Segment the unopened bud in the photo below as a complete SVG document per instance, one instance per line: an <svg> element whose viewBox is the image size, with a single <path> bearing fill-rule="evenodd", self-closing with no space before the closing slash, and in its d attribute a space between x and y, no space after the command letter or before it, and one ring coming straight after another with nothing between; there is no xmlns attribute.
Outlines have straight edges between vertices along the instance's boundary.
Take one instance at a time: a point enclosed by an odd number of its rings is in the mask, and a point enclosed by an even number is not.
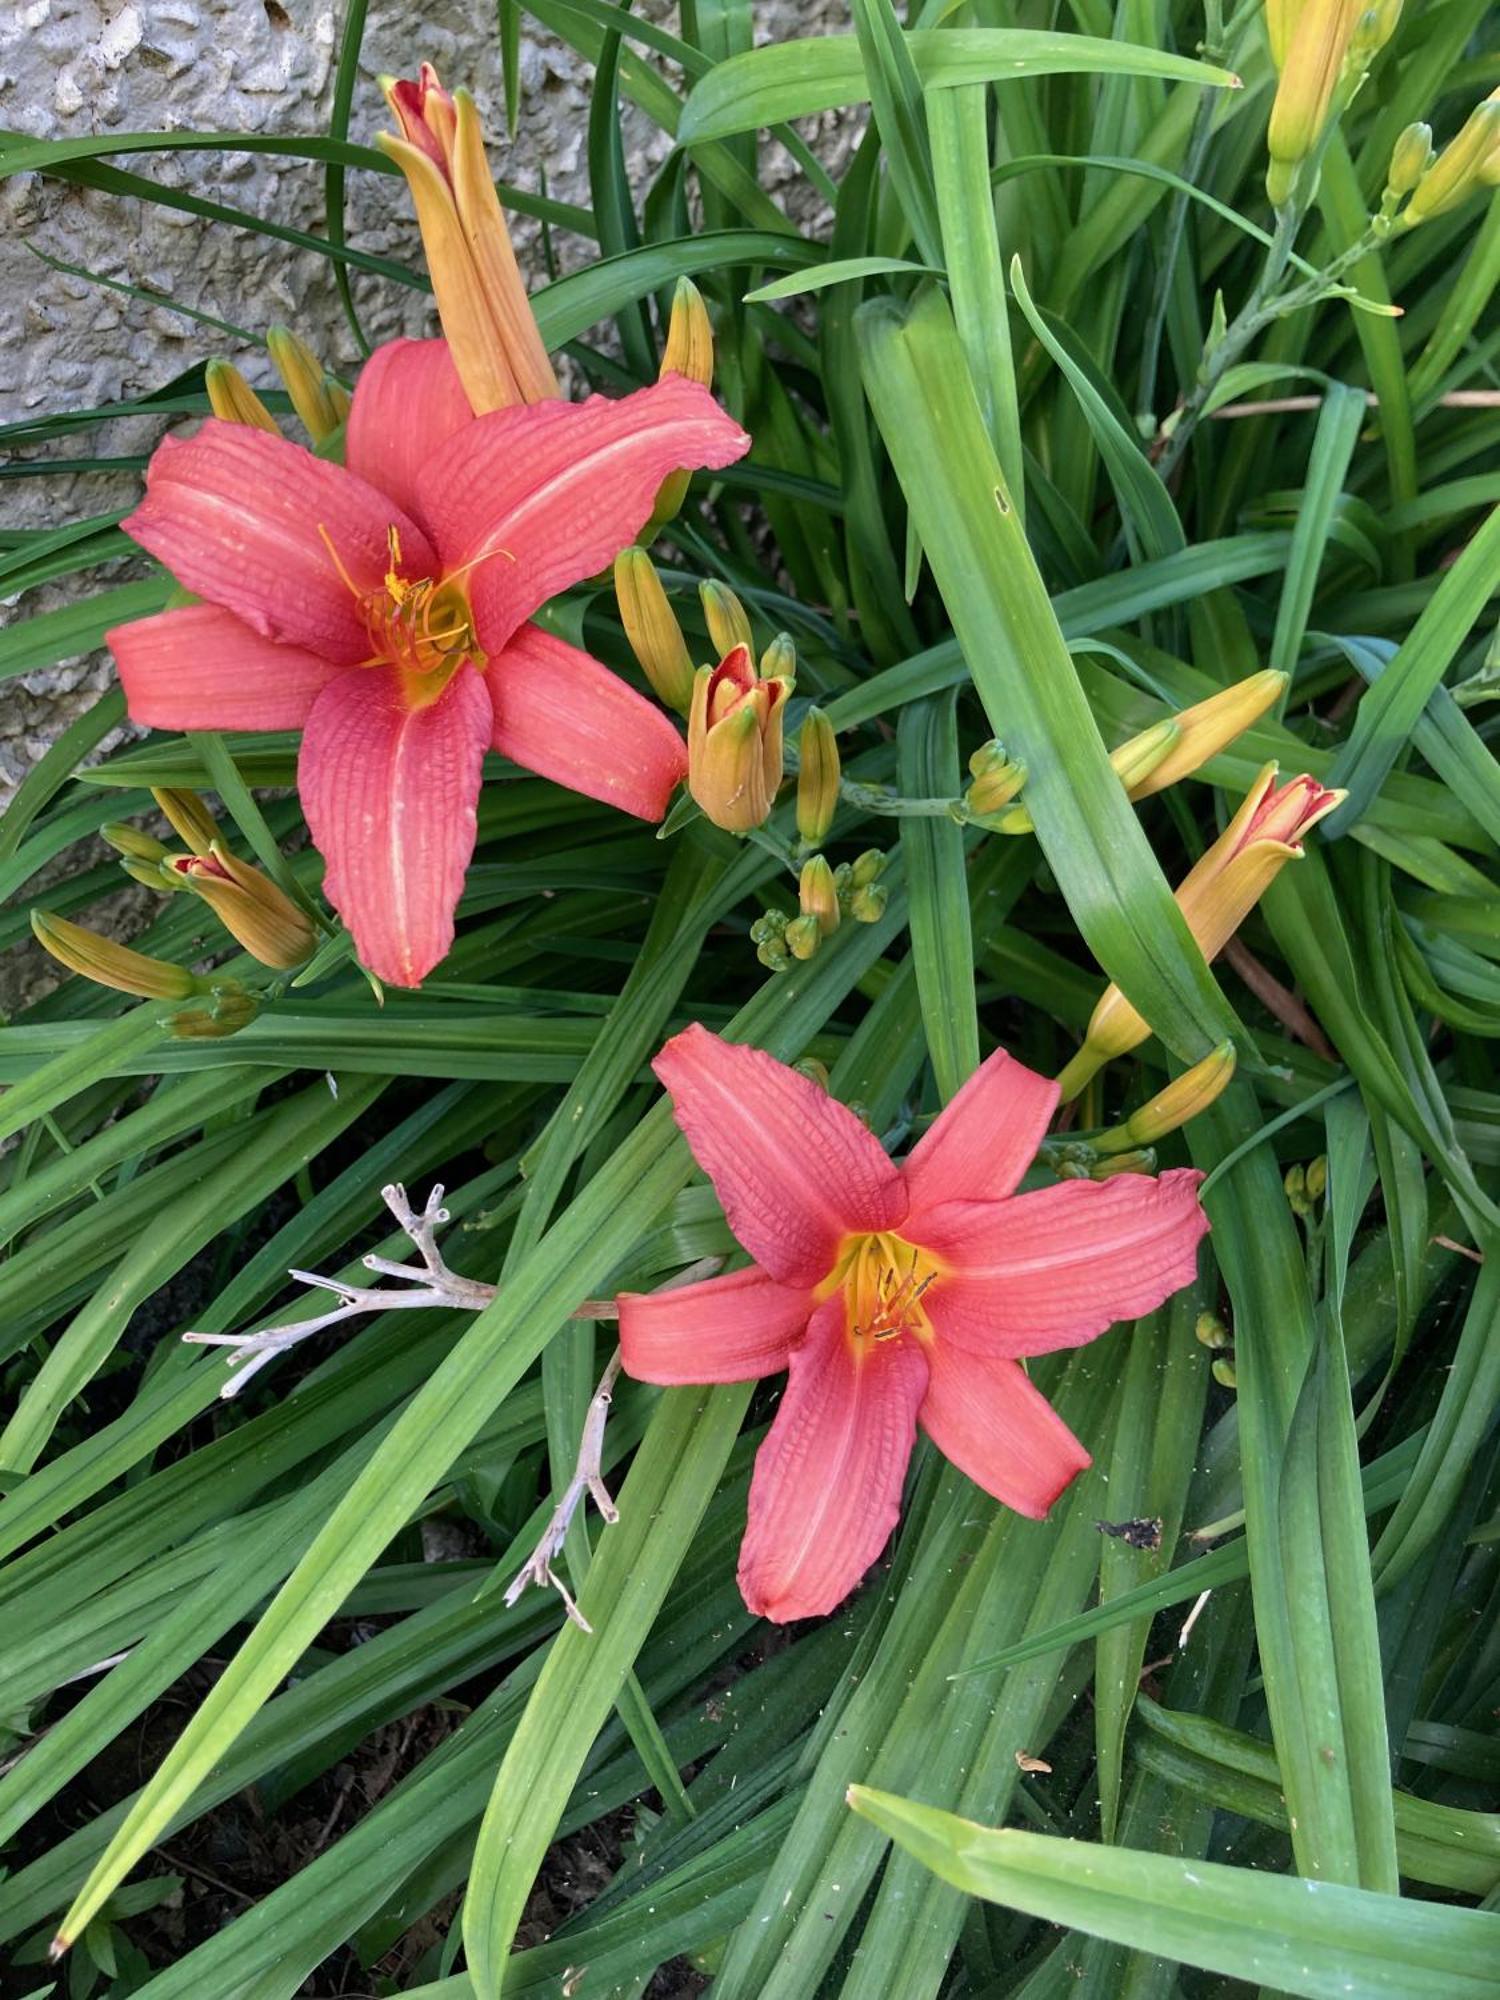
<svg viewBox="0 0 1500 2000"><path fill-rule="evenodd" d="M205 367L205 384L212 414L225 421L243 424L280 436L280 428L270 411L234 365L219 359L213 359Z"/></svg>
<svg viewBox="0 0 1500 2000"><path fill-rule="evenodd" d="M1306 1168L1301 1164L1296 1164L1285 1172L1283 1183L1285 1194L1294 1213L1304 1217L1311 1213L1313 1204L1308 1198L1306 1183Z"/></svg>
<svg viewBox="0 0 1500 2000"><path fill-rule="evenodd" d="M172 872L170 852L164 850L161 860L147 860L129 856L123 858L120 865L124 873L137 883L161 893L171 893L183 887L182 881Z"/></svg>
<svg viewBox="0 0 1500 2000"><path fill-rule="evenodd" d="M825 1093L830 1090L831 1078L828 1066L816 1057L805 1055L791 1065L793 1069L818 1085Z"/></svg>
<svg viewBox="0 0 1500 2000"><path fill-rule="evenodd" d="M1127 792L1134 795L1166 761L1180 742L1182 731L1177 719L1165 718L1129 739L1110 753L1109 761Z"/></svg>
<svg viewBox="0 0 1500 2000"><path fill-rule="evenodd" d="M714 364L714 333L707 307L699 290L690 278L683 276L678 279L674 293L667 338L660 371L662 376L675 373L707 387L712 384Z"/></svg>
<svg viewBox="0 0 1500 2000"><path fill-rule="evenodd" d="M816 917L803 914L790 921L784 934L786 947L797 960L808 960L815 954L821 943L824 933Z"/></svg>
<svg viewBox="0 0 1500 2000"><path fill-rule="evenodd" d="M1197 1315L1194 1326L1195 1337L1199 1344L1210 1350L1226 1349L1230 1343L1228 1330L1223 1320L1215 1312L1203 1311Z"/></svg>
<svg viewBox="0 0 1500 2000"><path fill-rule="evenodd" d="M1305 1179L1305 1187L1308 1198L1314 1202L1321 1200L1326 1193L1328 1174L1328 1164L1326 1155L1320 1155L1307 1165Z"/></svg>
<svg viewBox="0 0 1500 2000"><path fill-rule="evenodd" d="M1408 229L1458 206L1480 187L1491 184L1489 174L1500 168L1500 89L1496 90L1472 112L1466 123L1420 179L1401 217L1401 225Z"/></svg>
<svg viewBox="0 0 1500 2000"><path fill-rule="evenodd" d="M152 797L175 831L196 856L208 855L219 836L218 824L197 794L188 790L164 788L152 788Z"/></svg>
<svg viewBox="0 0 1500 2000"><path fill-rule="evenodd" d="M999 740L993 739L972 754L968 761L971 781L964 794L964 809L969 819L982 822L1010 805L1025 784L1026 766L1010 758Z"/></svg>
<svg viewBox="0 0 1500 2000"><path fill-rule="evenodd" d="M881 850L872 849L863 851L850 865L848 880L850 888L855 891L875 882L883 871L887 860L886 854Z"/></svg>
<svg viewBox="0 0 1500 2000"><path fill-rule="evenodd" d="M126 823L110 822L100 828L100 835L108 845L124 856L141 862L156 863L165 858L169 851L160 840Z"/></svg>
<svg viewBox="0 0 1500 2000"><path fill-rule="evenodd" d="M878 922L884 915L888 900L888 892L884 884L876 882L858 888L850 895L847 905L849 915L856 922L871 924Z"/></svg>
<svg viewBox="0 0 1500 2000"><path fill-rule="evenodd" d="M223 1039L237 1033L256 1018L261 1005L257 997L237 985L222 984L214 987L211 1007L186 1009L174 1016L168 1025L171 1033L180 1039Z"/></svg>
<svg viewBox="0 0 1500 2000"><path fill-rule="evenodd" d="M348 394L326 374L313 350L289 328L274 324L267 333L267 346L296 412L316 446L321 444L336 433L348 412Z"/></svg>
<svg viewBox="0 0 1500 2000"><path fill-rule="evenodd" d="M715 667L702 667L694 678L688 730L688 790L701 809L718 827L744 834L762 825L772 810L783 773L783 714L792 685L784 679L759 677L744 646L737 646Z"/></svg>
<svg viewBox="0 0 1500 2000"><path fill-rule="evenodd" d="M1394 144L1390 158L1385 191L1388 197L1398 199L1412 192L1434 159L1431 126L1423 122L1414 122L1406 127Z"/></svg>
<svg viewBox="0 0 1500 2000"><path fill-rule="evenodd" d="M840 906L833 872L825 856L815 855L804 864L799 878L799 903L802 916L812 918L823 935L830 935L838 928L840 921Z"/></svg>
<svg viewBox="0 0 1500 2000"><path fill-rule="evenodd" d="M799 837L807 847L820 847L831 831L838 803L841 765L835 733L826 715L814 706L807 712L798 739L799 763L797 787L796 820Z"/></svg>
<svg viewBox="0 0 1500 2000"><path fill-rule="evenodd" d="M1154 1152L1148 1148L1141 1148L1098 1159L1088 1170L1089 1178L1095 1181L1104 1181L1124 1173L1149 1174L1155 1171L1156 1159Z"/></svg>
<svg viewBox="0 0 1500 2000"><path fill-rule="evenodd" d="M84 927L36 909L31 914L31 926L36 939L51 956L69 970L96 983L146 1000L183 1000L201 990L199 980L185 968L139 953Z"/></svg>
<svg viewBox="0 0 1500 2000"><path fill-rule="evenodd" d="M759 664L759 671L763 679L784 679L790 687L795 685L796 661L795 645L790 635L783 632L777 635L762 652Z"/></svg>
<svg viewBox="0 0 1500 2000"><path fill-rule="evenodd" d="M1128 1147L1154 1144L1208 1108L1227 1086L1235 1071L1236 1055L1232 1041L1225 1041L1206 1057L1179 1076L1126 1119L1124 1123L1091 1142L1100 1150L1110 1154Z"/></svg>
<svg viewBox="0 0 1500 2000"><path fill-rule="evenodd" d="M1233 1391L1237 1390L1237 1375L1233 1361L1227 1357L1219 1356L1212 1361L1211 1370L1213 1378L1218 1384L1228 1390Z"/></svg>
<svg viewBox="0 0 1500 2000"><path fill-rule="evenodd" d="M1332 113L1334 94L1342 78L1359 14L1347 0L1302 0L1283 58L1281 74L1268 125L1267 144L1270 157L1266 186L1273 207L1281 208L1293 193L1304 161L1316 149Z"/></svg>
<svg viewBox="0 0 1500 2000"><path fill-rule="evenodd" d="M615 593L625 633L633 653L655 692L664 704L685 715L692 705L693 663L683 635L653 562L643 549L632 545L621 552L614 564Z"/></svg>
<svg viewBox="0 0 1500 2000"><path fill-rule="evenodd" d="M1275 705L1290 682L1287 673L1269 668L1247 677L1170 718L1178 733L1160 758L1151 763L1143 775L1127 781L1127 789L1132 801L1153 795L1191 775L1225 749ZM1150 731L1132 741L1142 744ZM1114 754L1121 757L1128 745Z"/></svg>
<svg viewBox="0 0 1500 2000"><path fill-rule="evenodd" d="M263 964L286 971L304 963L318 942L310 918L266 876L215 841L207 855L178 857L171 865L174 871L210 908L240 945Z"/></svg>
<svg viewBox="0 0 1500 2000"><path fill-rule="evenodd" d="M741 602L732 590L715 580L705 580L700 583L699 590L712 644L721 659L739 646L743 646L753 654L754 642L749 618Z"/></svg>
<svg viewBox="0 0 1500 2000"><path fill-rule="evenodd" d="M790 971L791 959L782 935L758 943L756 956L760 963L775 974Z"/></svg>

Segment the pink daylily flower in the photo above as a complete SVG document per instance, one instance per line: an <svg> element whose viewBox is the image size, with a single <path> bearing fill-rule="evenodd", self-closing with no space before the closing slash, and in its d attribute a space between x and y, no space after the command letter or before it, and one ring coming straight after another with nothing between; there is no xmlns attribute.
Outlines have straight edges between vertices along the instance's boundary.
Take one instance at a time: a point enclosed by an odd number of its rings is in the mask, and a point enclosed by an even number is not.
<svg viewBox="0 0 1500 2000"><path fill-rule="evenodd" d="M1197 1244L1207 1229L1194 1170L1076 1182L1015 1194L1057 1103L1057 1087L1000 1052L987 1059L898 1167L855 1115L800 1072L694 1025L669 1041L654 1064L692 1151L714 1185L734 1234L756 1262L749 1268L680 1289L619 1299L623 1366L638 1379L663 1384L738 1382L787 1369L786 1391L755 1464L738 1578L748 1608L776 1622L830 1613L858 1583L893 1531L917 1426L982 1489L1020 1513L1039 1519L1091 1457L1027 1377L1022 1358L1087 1343L1118 1320L1141 1316L1195 1278Z"/></svg>
<svg viewBox="0 0 1500 2000"><path fill-rule="evenodd" d="M534 772L645 819L659 819L687 764L683 739L664 715L591 656L527 621L549 598L605 567L649 520L662 479L680 468L722 467L743 455L750 440L702 387L676 375L618 400L552 401L473 415L443 340L398 340L376 350L361 372L348 422L346 468L266 432L210 418L190 440L167 439L150 460L145 498L123 527L203 601L114 629L109 635L134 721L165 729L303 730L298 784L311 836L327 862L325 889L370 969L389 983L412 987L446 954L475 834L482 756L493 747Z"/></svg>

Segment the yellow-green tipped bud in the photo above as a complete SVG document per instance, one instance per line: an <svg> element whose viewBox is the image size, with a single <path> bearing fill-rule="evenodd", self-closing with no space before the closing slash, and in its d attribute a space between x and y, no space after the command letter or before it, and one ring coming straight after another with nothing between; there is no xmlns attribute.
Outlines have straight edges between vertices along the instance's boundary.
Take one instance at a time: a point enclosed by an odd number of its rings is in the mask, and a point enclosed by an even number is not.
<svg viewBox="0 0 1500 2000"><path fill-rule="evenodd" d="M1132 801L1152 795L1191 775L1236 740L1278 701L1289 683L1289 675L1269 668L1248 677L1170 718L1176 734L1159 757L1147 762L1142 774L1129 778L1122 767L1129 751L1138 756L1152 734L1149 730L1116 751L1110 760L1121 774Z"/></svg>
<svg viewBox="0 0 1500 2000"><path fill-rule="evenodd" d="M1026 779L1026 767L1008 756L1002 743L993 739L974 752L968 760L971 782L964 794L964 810L969 819L982 822L1009 806L1023 787Z"/></svg>
<svg viewBox="0 0 1500 2000"><path fill-rule="evenodd" d="M1374 58L1394 34L1402 12L1403 0L1373 0L1358 16L1349 49L1349 66L1360 78L1367 71Z"/></svg>
<svg viewBox="0 0 1500 2000"><path fill-rule="evenodd" d="M823 935L831 935L840 925L840 906L833 871L825 857L816 854L803 865L799 880L799 901L801 916L814 919Z"/></svg>
<svg viewBox="0 0 1500 2000"><path fill-rule="evenodd" d="M1233 1361L1226 1357L1220 1356L1214 1359L1211 1366L1211 1372L1215 1381L1227 1390L1233 1391L1237 1389L1237 1375Z"/></svg>
<svg viewBox="0 0 1500 2000"><path fill-rule="evenodd" d="M1180 742L1182 731L1176 718L1164 718L1116 747L1110 754L1109 761L1127 792L1134 796L1167 761Z"/></svg>
<svg viewBox="0 0 1500 2000"><path fill-rule="evenodd" d="M633 653L658 697L668 706L686 715L692 703L693 667L687 645L653 562L643 549L631 545L621 552L614 565L615 593L625 633Z"/></svg>
<svg viewBox="0 0 1500 2000"><path fill-rule="evenodd" d="M123 858L120 865L124 873L137 882L160 893L171 893L183 886L171 869L171 854L165 851L160 861L149 861L132 857Z"/></svg>
<svg viewBox="0 0 1500 2000"><path fill-rule="evenodd" d="M248 425L279 436L280 428L272 414L235 366L215 358L206 365L205 383L212 414L225 421Z"/></svg>
<svg viewBox="0 0 1500 2000"><path fill-rule="evenodd" d="M790 690L795 684L796 662L795 645L790 635L784 632L777 634L760 655L759 670L763 679L781 679L786 681Z"/></svg>
<svg viewBox="0 0 1500 2000"><path fill-rule="evenodd" d="M882 850L870 849L863 852L849 865L848 884L851 891L856 891L875 883L885 868L887 857Z"/></svg>
<svg viewBox="0 0 1500 2000"><path fill-rule="evenodd" d="M1223 1321L1216 1313L1205 1311L1198 1314L1194 1326L1195 1337L1199 1344L1210 1350L1225 1350L1230 1343L1228 1330Z"/></svg>
<svg viewBox="0 0 1500 2000"><path fill-rule="evenodd" d="M798 834L805 846L818 847L825 841L833 825L839 797L841 763L833 728L826 715L816 708L809 709L800 732L796 816Z"/></svg>
<svg viewBox="0 0 1500 2000"><path fill-rule="evenodd" d="M877 923L884 915L888 900L888 892L884 884L875 882L854 889L847 902L848 913L854 921L867 924Z"/></svg>
<svg viewBox="0 0 1500 2000"><path fill-rule="evenodd" d="M1304 1216L1311 1214L1313 1204L1308 1198L1305 1167L1299 1163L1286 1170L1283 1183L1285 1194L1294 1213Z"/></svg>
<svg viewBox="0 0 1500 2000"><path fill-rule="evenodd" d="M101 827L100 834L107 844L125 857L146 863L157 863L167 857L169 850L158 839L128 824L111 822Z"/></svg>
<svg viewBox="0 0 1500 2000"><path fill-rule="evenodd" d="M791 685L787 680L758 676L745 645L733 647L717 667L700 667L694 679L688 726L688 790L695 801L714 823L731 832L746 833L762 825L771 812L784 771L783 716Z"/></svg>
<svg viewBox="0 0 1500 2000"><path fill-rule="evenodd" d="M174 1016L168 1026L174 1037L184 1039L222 1039L237 1033L255 1019L260 1009L260 1002L256 996L233 983L214 986L211 1007L186 1009Z"/></svg>
<svg viewBox="0 0 1500 2000"><path fill-rule="evenodd" d="M1482 187L1495 184L1492 175L1500 175L1500 87L1474 111L1419 181L1401 218L1402 227L1409 228L1453 209Z"/></svg>
<svg viewBox="0 0 1500 2000"><path fill-rule="evenodd" d="M217 823L197 794L188 790L152 787L152 797L175 831L196 856L205 856L210 853L220 833Z"/></svg>
<svg viewBox="0 0 1500 2000"><path fill-rule="evenodd" d="M789 922L784 935L784 941L787 948L796 959L803 961L810 959L818 950L824 934L816 917L801 915Z"/></svg>
<svg viewBox="0 0 1500 2000"><path fill-rule="evenodd" d="M700 582L699 591L712 643L721 660L740 645L753 655L754 643L749 618L738 597L726 586L714 580Z"/></svg>
<svg viewBox="0 0 1500 2000"><path fill-rule="evenodd" d="M259 870L238 859L216 841L207 855L178 857L171 865L174 873L205 901L239 944L260 962L275 969L288 970L303 964L311 955L318 939L308 916Z"/></svg>
<svg viewBox="0 0 1500 2000"><path fill-rule="evenodd" d="M1274 207L1281 208L1293 193L1303 161L1315 150L1328 123L1362 8L1349 0L1302 0L1282 61L1280 79L1269 122L1267 140L1270 163L1267 176L1267 193Z"/></svg>
<svg viewBox="0 0 1500 2000"><path fill-rule="evenodd" d="M1413 191L1434 159L1431 126L1424 122L1413 122L1401 133L1392 149L1386 181L1385 196L1392 201L1399 200Z"/></svg>
<svg viewBox="0 0 1500 2000"><path fill-rule="evenodd" d="M199 980L185 968L142 954L68 920L38 910L31 913L32 931L44 950L67 969L96 983L143 999L180 1001L201 990Z"/></svg>
<svg viewBox="0 0 1500 2000"><path fill-rule="evenodd" d="M675 373L707 387L712 384L714 364L714 333L707 307L699 290L689 277L679 277L674 293L666 345L660 371L662 376Z"/></svg>
<svg viewBox="0 0 1500 2000"><path fill-rule="evenodd" d="M798 1059L791 1067L814 1082L826 1093L830 1091L831 1085L830 1070L819 1058L808 1055Z"/></svg>
<svg viewBox="0 0 1500 2000"><path fill-rule="evenodd" d="M349 410L347 393L327 376L320 362L309 346L289 328L275 324L267 333L267 346L297 414L316 446L323 443L338 430Z"/></svg>
<svg viewBox="0 0 1500 2000"><path fill-rule="evenodd" d="M1326 1156L1320 1155L1307 1165L1305 1177L1305 1190L1309 1199L1315 1202L1323 1198L1327 1190L1328 1165Z"/></svg>
<svg viewBox="0 0 1500 2000"><path fill-rule="evenodd" d="M1088 1169L1088 1178L1094 1181L1104 1181L1121 1174L1152 1174L1156 1165L1155 1153L1148 1148L1138 1148L1098 1159Z"/></svg>
<svg viewBox="0 0 1500 2000"><path fill-rule="evenodd" d="M1233 1043L1226 1040L1206 1057L1179 1076L1115 1128L1091 1142L1100 1150L1111 1154L1132 1147L1152 1145L1208 1108L1227 1086L1235 1071L1236 1055Z"/></svg>

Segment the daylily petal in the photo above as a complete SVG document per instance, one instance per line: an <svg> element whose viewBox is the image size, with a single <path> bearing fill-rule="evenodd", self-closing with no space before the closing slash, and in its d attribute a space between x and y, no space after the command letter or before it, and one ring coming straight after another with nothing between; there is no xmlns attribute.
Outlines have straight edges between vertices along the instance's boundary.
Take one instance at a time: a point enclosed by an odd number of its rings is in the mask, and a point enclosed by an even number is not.
<svg viewBox="0 0 1500 2000"><path fill-rule="evenodd" d="M1075 1179L998 1203L952 1202L924 1217L922 1244L951 1270L934 1284L923 1300L940 1338L992 1357L1032 1355L1085 1343L1117 1321L1139 1317L1194 1280L1197 1244L1210 1226L1196 1195L1202 1174L1183 1168L1152 1177L1124 1174L1101 1183Z"/></svg>
<svg viewBox="0 0 1500 2000"><path fill-rule="evenodd" d="M234 613L267 638L305 647L337 665L352 666L369 656L371 644L356 595L379 587L390 565L389 530L397 528L405 571L416 577L433 573L437 561L424 534L401 508L361 478L287 440L241 424L209 419L190 440L165 439L148 466L146 496L122 526L131 537L166 565L186 588Z"/></svg>
<svg viewBox="0 0 1500 2000"><path fill-rule="evenodd" d="M755 1266L691 1285L645 1294L622 1293L619 1297L619 1339L625 1371L638 1380L667 1385L744 1381L782 1371L806 1328L814 1304L807 1290L779 1285Z"/></svg>
<svg viewBox="0 0 1500 2000"><path fill-rule="evenodd" d="M658 821L664 816L671 793L686 772L685 741L662 712L589 654L529 623L489 663L486 674L495 713L493 747L533 772L646 820Z"/></svg>
<svg viewBox="0 0 1500 2000"><path fill-rule="evenodd" d="M417 496L418 477L436 448L455 432L475 419L444 339L397 339L378 345L360 371L347 422L345 461L349 470L395 500L410 517L426 527Z"/></svg>
<svg viewBox="0 0 1500 2000"><path fill-rule="evenodd" d="M778 1413L758 1453L750 1487L747 1530L739 1560L739 1584L749 1610L777 1622L826 1614L840 1604L879 1556L899 1517L901 1493L928 1376L927 1358L914 1340L853 1343L846 1333L844 1300L836 1295L815 1312L805 1339L791 1353L787 1385Z"/></svg>
<svg viewBox="0 0 1500 2000"><path fill-rule="evenodd" d="M448 571L468 568L470 599L480 644L493 657L542 603L611 562L649 520L662 479L677 468L727 465L748 450L749 438L701 386L678 376L617 399L593 396L578 405L549 401L490 412L437 450L418 483L423 518L431 523Z"/></svg>
<svg viewBox="0 0 1500 2000"><path fill-rule="evenodd" d="M768 1274L785 1284L810 1287L830 1273L845 1235L893 1229L906 1217L907 1197L899 1172L859 1118L808 1077L758 1050L726 1042L696 1023L669 1040L652 1066L672 1096L676 1120L715 1188L734 1234Z"/></svg>
<svg viewBox="0 0 1500 2000"><path fill-rule="evenodd" d="M131 719L145 726L167 729L228 730L294 729L303 726L317 692L340 670L315 653L263 637L231 612L208 603L172 609L113 629L105 635L117 663Z"/></svg>
<svg viewBox="0 0 1500 2000"><path fill-rule="evenodd" d="M903 1164L914 1217L930 1206L960 1198L999 1198L1011 1194L1032 1161L1056 1106L1059 1087L1000 1050L991 1055L959 1090Z"/></svg>
<svg viewBox="0 0 1500 2000"><path fill-rule="evenodd" d="M940 1310L934 1317L940 1335L929 1350L930 1375L918 1422L944 1456L993 1497L1021 1514L1041 1519L1072 1478L1091 1464L1091 1457L1015 1360L977 1355L944 1343Z"/></svg>
<svg viewBox="0 0 1500 2000"><path fill-rule="evenodd" d="M454 936L454 913L476 837L476 802L493 720L488 692L480 675L464 665L434 701L414 708L408 694L411 678L390 667L339 674L319 695L308 718L299 765L299 791L312 839L327 860L324 891L352 933L360 958L382 981L412 987L446 955Z"/></svg>

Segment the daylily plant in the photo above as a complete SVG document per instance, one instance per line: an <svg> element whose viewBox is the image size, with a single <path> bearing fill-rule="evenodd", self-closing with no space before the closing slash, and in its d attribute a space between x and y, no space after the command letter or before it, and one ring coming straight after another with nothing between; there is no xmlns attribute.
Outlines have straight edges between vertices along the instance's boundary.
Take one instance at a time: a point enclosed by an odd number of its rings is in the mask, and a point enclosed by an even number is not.
<svg viewBox="0 0 1500 2000"><path fill-rule="evenodd" d="M734 1382L788 1370L786 1390L755 1465L738 1580L750 1610L779 1622L833 1611L879 1555L897 1520L903 1480L918 1427L988 1494L1037 1519L1091 1458L1025 1373L1023 1358L1086 1343L1117 1321L1147 1313L1195 1277L1197 1243L1207 1229L1194 1170L1069 1182L1016 1194L1057 1103L1057 1086L999 1052L984 1062L899 1167L855 1114L798 1071L694 1025L672 1039L654 1062L691 1149L713 1184L734 1234L755 1261L750 1267L681 1289L621 1297L619 1330L625 1369L656 1384Z"/></svg>
<svg viewBox="0 0 1500 2000"><path fill-rule="evenodd" d="M702 386L674 375L618 400L546 401L474 415L443 340L398 340L376 350L360 374L348 420L345 468L261 430L211 419L189 440L166 439L150 460L145 498L123 527L202 600L113 630L109 635L134 721L166 729L303 731L297 780L307 824L328 865L324 888L370 970L393 985L414 986L446 954L475 834L482 756L494 748L528 769L648 820L658 820L687 765L683 738L660 711L588 654L528 621L553 595L605 568L650 520L662 480L679 468L723 467L747 451L750 440Z"/></svg>

